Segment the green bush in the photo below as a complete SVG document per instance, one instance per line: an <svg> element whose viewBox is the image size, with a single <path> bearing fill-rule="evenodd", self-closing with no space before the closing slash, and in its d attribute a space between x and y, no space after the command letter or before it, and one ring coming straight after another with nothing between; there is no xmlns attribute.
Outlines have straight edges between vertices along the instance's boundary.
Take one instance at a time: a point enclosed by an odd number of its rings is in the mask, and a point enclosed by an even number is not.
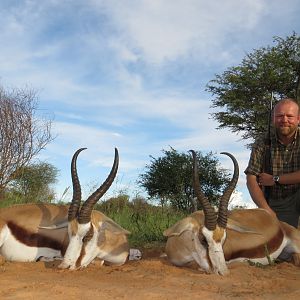
<svg viewBox="0 0 300 300"><path fill-rule="evenodd" d="M5 193L4 200L3 198L0 202L0 208L11 206L17 204L25 203L23 201L23 196L21 194L17 193Z"/></svg>
<svg viewBox="0 0 300 300"><path fill-rule="evenodd" d="M164 242L165 238L163 235L163 231L185 216L185 213L177 211L169 207L154 206L147 203L144 199L140 198L129 201L128 197L124 196L120 196L116 198L112 198L97 205L95 208L99 210L111 218L121 226L131 232L129 236L129 244L136 247L159 242Z"/></svg>

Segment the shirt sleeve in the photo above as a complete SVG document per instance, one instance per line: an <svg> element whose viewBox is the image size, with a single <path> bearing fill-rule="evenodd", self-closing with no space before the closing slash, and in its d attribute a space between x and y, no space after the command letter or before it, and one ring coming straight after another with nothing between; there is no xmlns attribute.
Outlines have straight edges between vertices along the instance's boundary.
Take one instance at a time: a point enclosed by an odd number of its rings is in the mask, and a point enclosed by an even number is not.
<svg viewBox="0 0 300 300"><path fill-rule="evenodd" d="M248 165L244 172L246 174L251 174L257 176L263 171L264 151L264 143L262 139L259 139L253 144Z"/></svg>

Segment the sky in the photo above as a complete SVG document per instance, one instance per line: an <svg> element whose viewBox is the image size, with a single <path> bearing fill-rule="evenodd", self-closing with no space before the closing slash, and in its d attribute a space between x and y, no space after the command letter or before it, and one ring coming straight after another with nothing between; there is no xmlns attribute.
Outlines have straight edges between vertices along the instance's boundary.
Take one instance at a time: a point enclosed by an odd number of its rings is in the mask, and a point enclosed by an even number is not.
<svg viewBox="0 0 300 300"><path fill-rule="evenodd" d="M206 91L206 84L230 67L239 65L247 53L264 46L273 45L274 36L285 37L300 30L300 0L231 0L215 1L191 0L0 0L0 83L5 89L18 88L30 88L37 92L39 106L38 115L52 120L52 134L56 137L39 155L39 159L53 164L59 171L58 181L54 187L57 200L71 200L71 191L64 195L65 189L71 186L70 163L73 154L78 148L87 147L78 158L78 172L85 197L106 179L113 162L115 146L119 149L120 163L117 178L104 198L118 195L121 190L133 197L144 193L136 181L150 162L150 156L157 158L163 155L162 150L171 147L182 153L192 149L205 153L212 152L220 161L221 166L231 171L233 166L231 160L219 152L226 151L232 153L239 162L240 176L233 202L237 205L254 206L246 188L244 172L251 152L245 146L248 141L244 141L227 129L217 130L218 124L212 117L212 95Z"/></svg>

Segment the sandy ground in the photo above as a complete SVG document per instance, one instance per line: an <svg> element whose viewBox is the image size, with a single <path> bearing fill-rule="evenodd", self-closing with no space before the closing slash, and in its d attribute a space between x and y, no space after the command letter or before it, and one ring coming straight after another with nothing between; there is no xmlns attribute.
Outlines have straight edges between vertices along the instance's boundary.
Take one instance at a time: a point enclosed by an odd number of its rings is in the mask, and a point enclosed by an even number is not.
<svg viewBox="0 0 300 300"><path fill-rule="evenodd" d="M86 269L77 271L61 270L57 268L58 262L44 263L45 262L29 263L0 262L0 299L24 299L28 300L33 299L92 299L177 299L265 299L284 299L289 300L300 299L300 269L289 263L283 263L263 268L251 266L247 263L238 263L230 265L230 275L225 277L205 274L194 266L179 268L171 265L166 259L159 256L160 252L148 250L143 252L144 256L140 261L131 261L120 267L104 266L100 267L97 261Z"/></svg>

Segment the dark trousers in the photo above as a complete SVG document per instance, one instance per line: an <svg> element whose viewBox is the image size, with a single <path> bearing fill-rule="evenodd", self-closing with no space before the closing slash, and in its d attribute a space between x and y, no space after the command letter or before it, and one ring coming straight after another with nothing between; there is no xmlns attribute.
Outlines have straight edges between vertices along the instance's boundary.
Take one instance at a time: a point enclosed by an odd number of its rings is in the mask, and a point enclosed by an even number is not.
<svg viewBox="0 0 300 300"><path fill-rule="evenodd" d="M292 195L286 198L282 199L269 199L269 206L273 209L277 216L280 221L283 221L297 228L300 214L300 189L299 191Z"/></svg>

